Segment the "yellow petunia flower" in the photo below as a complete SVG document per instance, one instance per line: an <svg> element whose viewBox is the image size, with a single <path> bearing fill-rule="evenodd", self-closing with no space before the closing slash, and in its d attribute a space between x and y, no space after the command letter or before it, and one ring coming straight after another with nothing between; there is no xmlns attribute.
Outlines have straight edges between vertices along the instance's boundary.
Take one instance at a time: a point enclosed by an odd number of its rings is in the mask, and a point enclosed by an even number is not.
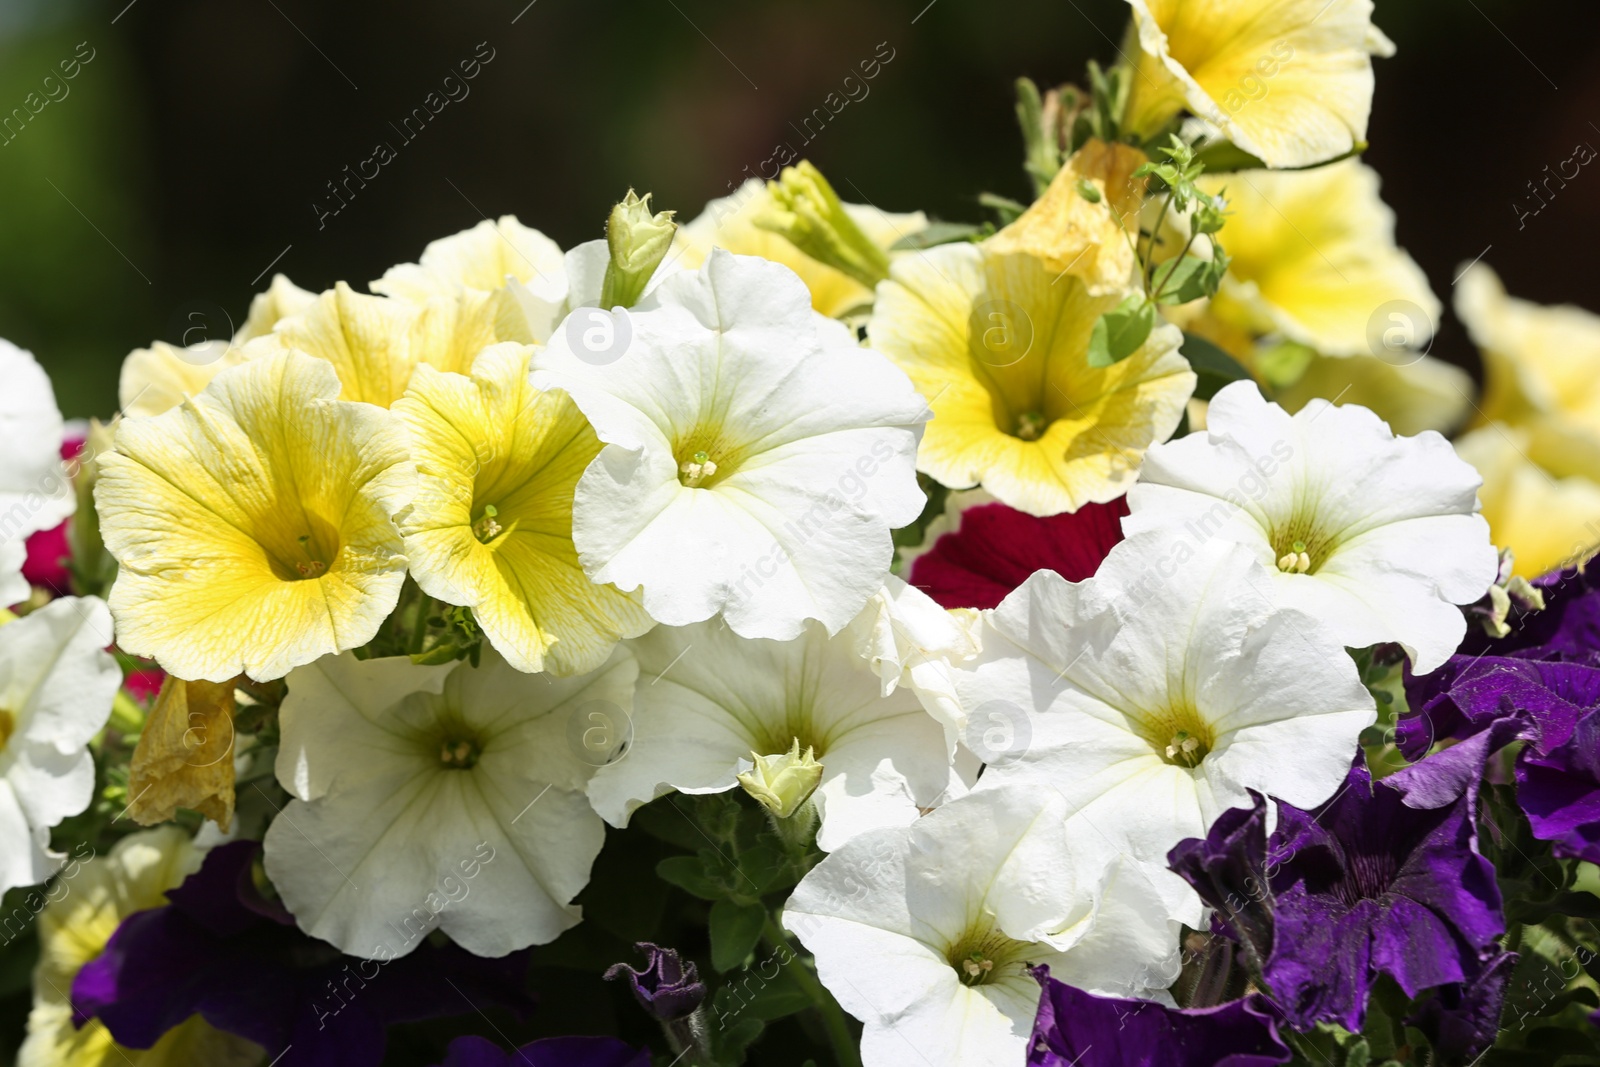
<svg viewBox="0 0 1600 1067"><path fill-rule="evenodd" d="M1135 148L1090 140L1062 166L1041 198L987 242L992 253L1022 253L1036 256L1052 272L1069 272L1083 279L1094 296L1126 289L1134 279L1136 262L1128 230L1136 230L1144 197L1145 181L1131 176L1148 158ZM1095 202L1085 198L1079 188L1085 181L1101 195Z"/></svg>
<svg viewBox="0 0 1600 1067"><path fill-rule="evenodd" d="M756 256L783 264L795 272L810 290L814 309L827 316L838 317L871 304L873 291L833 267L825 266L802 253L784 237L757 226L755 220L772 211L774 201L764 182L751 178L729 196L709 201L699 216L679 229L668 261L688 270L701 266L714 246L736 254ZM900 239L922 231L928 225L924 213L888 213L871 206L846 203L844 209L867 237L886 250Z"/></svg>
<svg viewBox="0 0 1600 1067"><path fill-rule="evenodd" d="M1472 431L1454 442L1459 455L1477 469L1485 482L1478 493L1495 545L1514 550L1514 573L1529 579L1582 559L1600 545L1600 459L1595 448L1574 448L1571 440L1542 426L1516 427L1495 422Z"/></svg>
<svg viewBox="0 0 1600 1067"><path fill-rule="evenodd" d="M235 344L241 345L255 338L269 334L278 322L285 318L304 313L316 300L317 294L303 289L293 283L284 274L275 274L266 292L258 294L252 300L246 322L234 337Z"/></svg>
<svg viewBox="0 0 1600 1067"><path fill-rule="evenodd" d="M1576 432L1600 439L1600 316L1574 306L1545 307L1508 296L1497 275L1481 262L1467 270L1458 283L1454 308L1483 354L1486 376L1483 419L1519 423L1554 420Z"/></svg>
<svg viewBox="0 0 1600 1067"><path fill-rule="evenodd" d="M526 284L545 276L560 276L563 271L563 253L557 244L537 230L523 225L509 214L495 221L486 219L471 228L428 243L417 264L403 264L391 268L370 287L375 292L423 303L430 296L453 295L458 289L466 288L488 293L505 287L508 276Z"/></svg>
<svg viewBox="0 0 1600 1067"><path fill-rule="evenodd" d="M124 360L119 377L119 409L126 416L145 416L158 415L182 403L184 399L199 394L219 372L245 361L244 349L226 342L205 342L187 347L180 347L157 341L148 348L134 350Z"/></svg>
<svg viewBox="0 0 1600 1067"><path fill-rule="evenodd" d="M401 536L390 518L409 502L415 480L403 430L387 412L372 406L339 401L340 381L329 363L295 352L267 354L219 374L202 393L159 417L123 420L116 431L114 452L100 457L95 494L105 545L121 566L109 599L123 650L157 659L168 672L187 679L223 682L243 672L259 680L278 678L294 667L369 641L400 596L406 565Z"/></svg>
<svg viewBox="0 0 1600 1067"><path fill-rule="evenodd" d="M1395 242L1394 213L1380 200L1377 172L1354 159L1311 171L1295 172L1248 171L1203 177L1200 184L1209 194L1225 193L1230 212L1221 240L1233 260L1210 313L1237 327L1261 334L1279 333L1326 356L1381 356L1401 346L1425 348L1442 309L1422 270ZM1403 329L1398 340L1389 332L1397 326Z"/></svg>
<svg viewBox="0 0 1600 1067"><path fill-rule="evenodd" d="M1133 12L1132 48L1137 48L1124 124L1130 133L1153 136L1184 108L1221 129L1232 142L1272 167L1306 167L1345 155L1365 140L1374 86L1370 56L1392 56L1395 46L1371 23L1371 0L1131 0Z"/></svg>
<svg viewBox="0 0 1600 1067"><path fill-rule="evenodd" d="M496 340L493 302L477 291L463 291L429 297L420 302L358 293L342 282L320 296L304 313L280 321L270 336L253 342L245 348L246 358L257 358L264 353L294 350L331 362L341 383L340 399L388 407L404 393L417 366L427 364L445 370L466 372L477 354Z"/></svg>
<svg viewBox="0 0 1600 1067"><path fill-rule="evenodd" d="M620 638L638 636L653 625L635 595L624 594L611 585L595 585L585 576L572 540L572 511L576 483L602 446L586 419L564 391L539 392L528 384L530 348L504 343L484 351L473 364L471 378L421 367L394 412L410 430L418 461L418 489L414 505L399 518L413 575L426 593L450 604L470 607L493 646L518 670L568 676L600 667Z"/></svg>
<svg viewBox="0 0 1600 1067"><path fill-rule="evenodd" d="M1146 447L1173 434L1197 380L1178 350L1182 336L1176 327L1159 324L1139 351L1109 368L1093 368L1087 362L1090 335L1098 316L1119 304L1120 294L1092 297L1081 278L1052 271L1034 256L997 254L982 246L959 242L897 259L883 284L868 329L870 344L902 368L934 411L918 453L918 469L954 489L981 485L1000 501L1034 515L1051 515L1121 496L1132 483Z"/></svg>
<svg viewBox="0 0 1600 1067"><path fill-rule="evenodd" d="M96 1018L75 1029L69 993L79 970L99 956L123 919L131 914L166 904L165 894L198 869L202 856L180 828L169 826L127 835L101 858L85 847L73 856L50 889L33 891L41 902L38 918L40 953L34 976L34 998L27 1025L27 1037L17 1057L18 1067L183 1067L200 1063L212 1067L245 1067L265 1061L264 1050L250 1041L215 1029L197 1015L165 1033L151 1049L128 1049L115 1043L105 1025Z"/></svg>

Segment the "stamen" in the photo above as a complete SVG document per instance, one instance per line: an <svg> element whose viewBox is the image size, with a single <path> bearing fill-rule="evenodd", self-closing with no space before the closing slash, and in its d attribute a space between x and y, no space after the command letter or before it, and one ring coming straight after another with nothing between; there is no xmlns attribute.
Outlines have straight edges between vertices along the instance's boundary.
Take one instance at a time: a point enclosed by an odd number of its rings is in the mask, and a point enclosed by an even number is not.
<svg viewBox="0 0 1600 1067"><path fill-rule="evenodd" d="M502 533L504 529L497 521L498 510L494 505L485 505L484 513L472 526L472 531L477 540L481 543L487 544Z"/></svg>
<svg viewBox="0 0 1600 1067"><path fill-rule="evenodd" d="M1049 426L1049 421L1042 413L1032 412L1026 412L1017 417L1015 436L1023 441L1033 441L1038 440Z"/></svg>
<svg viewBox="0 0 1600 1067"><path fill-rule="evenodd" d="M703 482L717 474L717 464L711 459L706 451L702 450L694 453L690 461L686 461L680 468L681 479L684 485L691 488L700 487Z"/></svg>

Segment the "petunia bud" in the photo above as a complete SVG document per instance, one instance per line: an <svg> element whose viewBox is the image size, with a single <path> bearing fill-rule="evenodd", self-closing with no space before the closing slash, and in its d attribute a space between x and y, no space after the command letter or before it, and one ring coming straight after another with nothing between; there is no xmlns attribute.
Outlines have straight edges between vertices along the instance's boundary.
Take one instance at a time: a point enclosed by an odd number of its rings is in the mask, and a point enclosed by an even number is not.
<svg viewBox="0 0 1600 1067"><path fill-rule="evenodd" d="M754 768L737 776L739 782L749 794L778 819L788 819L800 810L815 790L823 773L823 764L814 758L814 751L809 745L802 755L797 737L786 754L764 756L752 753Z"/></svg>
<svg viewBox="0 0 1600 1067"><path fill-rule="evenodd" d="M605 979L627 978L637 999L646 1012L662 1022L669 1022L686 1018L693 1014L707 996L706 986L700 981L695 964L682 958L676 950L641 941L635 947L647 955L647 966L642 972L625 963L615 964L605 972Z"/></svg>
<svg viewBox="0 0 1600 1067"><path fill-rule="evenodd" d="M773 206L754 220L758 227L781 235L806 255L849 276L870 289L888 276L889 262L887 253L867 236L846 210L831 185L811 163L803 160L796 166L784 168L777 181L770 181L767 187L773 202Z"/></svg>
<svg viewBox="0 0 1600 1067"><path fill-rule="evenodd" d="M647 284L670 249L677 226L672 220L673 211L652 213L649 205L650 193L640 197L630 188L624 200L615 205L608 218L607 235L610 257L602 283L601 306L607 309L619 306L627 308L638 302Z"/></svg>

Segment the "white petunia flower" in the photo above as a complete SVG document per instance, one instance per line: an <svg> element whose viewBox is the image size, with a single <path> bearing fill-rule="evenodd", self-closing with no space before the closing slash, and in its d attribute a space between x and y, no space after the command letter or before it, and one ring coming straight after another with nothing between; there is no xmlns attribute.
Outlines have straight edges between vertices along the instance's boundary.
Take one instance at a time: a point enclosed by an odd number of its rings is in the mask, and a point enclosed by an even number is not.
<svg viewBox="0 0 1600 1067"><path fill-rule="evenodd" d="M911 824L923 809L964 788L953 776L942 729L908 688L884 697L877 672L857 654L850 631L830 638L821 625L810 622L798 638L787 642L742 638L717 621L678 628L660 627L629 643L638 657L641 680L635 699L632 748L626 756L595 773L588 795L601 815L614 825L624 825L634 809L674 789L687 793L714 793L736 788L736 775L752 767L752 756L776 756L789 752L796 740L823 764L823 775L814 797L820 817L819 845L829 851L864 830Z"/></svg>
<svg viewBox="0 0 1600 1067"><path fill-rule="evenodd" d="M783 922L815 956L819 977L844 1009L865 1023L861 1049L864 1067L1011 1067L1024 1061L1040 990L1025 968L1046 963L1055 977L1106 996L1149 995L1166 988L1178 974L1178 929L1138 865L1121 863L1068 839L1063 801L1045 791L1003 789L980 792L948 804L908 827L861 835L821 862L797 887L784 909Z"/></svg>
<svg viewBox="0 0 1600 1067"><path fill-rule="evenodd" d="M880 587L892 559L891 529L912 522L925 502L915 480L915 450L928 409L903 373L881 356L851 344L843 328L821 328L799 279L783 266L714 249L703 268L669 277L627 317L632 340L613 362L598 364L560 329L534 360L534 386L567 389L606 446L580 479L575 501L574 540L589 578L630 591L643 585L645 609L661 623L680 627L721 613L740 635L789 640L801 635L805 619L818 619L836 633Z"/></svg>
<svg viewBox="0 0 1600 1067"><path fill-rule="evenodd" d="M29 587L21 572L26 556L26 538L33 533L55 527L75 511L75 497L59 457L64 435L63 421L48 377L31 354L0 338L0 378L6 385L0 392L0 608L27 599Z"/></svg>
<svg viewBox="0 0 1600 1067"><path fill-rule="evenodd" d="M113 657L103 649L111 642L112 620L106 604L97 598L59 598L24 617L0 626L0 891L44 882L57 868L60 856L49 851L49 828L85 810L93 797L95 770L88 743L107 722L122 675Z"/></svg>
<svg viewBox="0 0 1600 1067"><path fill-rule="evenodd" d="M1080 833L1126 851L1159 873L1154 877L1186 923L1198 923L1198 902L1165 868L1167 851L1184 838L1203 837L1217 816L1232 806L1248 806L1250 788L1308 809L1326 800L1345 779L1361 732L1375 721L1374 703L1342 645L1313 618L1271 602L1268 574L1244 547L1213 539L1192 550L1184 539L1148 535L1118 544L1092 579L1073 585L1049 570L1036 573L988 615L980 657L958 669L958 690L970 715L998 714L1017 723L1023 741L987 769L977 789L1004 787L1018 780L1060 792Z"/></svg>
<svg viewBox="0 0 1600 1067"><path fill-rule="evenodd" d="M1437 432L1398 438L1370 410L1313 400L1293 416L1263 398L1253 381L1229 384L1212 399L1207 417L1208 431L1151 448L1129 500L1128 534L1156 530L1202 539L1214 536L1244 544L1269 571L1268 583L1280 601L1324 621L1344 645L1357 648L1391 640L1404 646L1418 674L1429 672L1448 659L1465 634L1465 617L1456 605L1472 603L1484 594L1497 574L1497 557L1476 497L1482 479Z"/></svg>
<svg viewBox="0 0 1600 1067"><path fill-rule="evenodd" d="M481 666L416 666L405 657L360 661L349 654L321 659L290 674L276 771L281 784L296 798L276 817L265 837L266 870L302 929L350 954L385 960L407 954L436 926L475 955L494 956L553 939L581 918L571 899L586 885L605 830L582 794L592 767L615 753L590 746L595 723L617 724L627 713L638 668L625 649L592 674L569 678L521 674L485 648Z"/></svg>
<svg viewBox="0 0 1600 1067"><path fill-rule="evenodd" d="M983 620L980 612L972 609L945 609L920 590L892 574L849 628L857 653L870 664L879 676L883 696L888 697L903 685L917 695L928 712L944 726L950 749L954 751L968 722L957 697L952 665L969 659L979 652Z"/></svg>

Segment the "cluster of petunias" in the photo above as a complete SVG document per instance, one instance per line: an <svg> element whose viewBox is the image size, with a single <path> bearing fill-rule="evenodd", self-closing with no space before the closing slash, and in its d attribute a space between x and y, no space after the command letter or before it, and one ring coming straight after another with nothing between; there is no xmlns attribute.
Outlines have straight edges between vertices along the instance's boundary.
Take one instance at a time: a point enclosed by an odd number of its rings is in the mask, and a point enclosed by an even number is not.
<svg viewBox="0 0 1600 1067"><path fill-rule="evenodd" d="M1444 1065L1488 1047L1513 965L1496 867L1479 843L1480 788L1503 749L1527 827L1555 865L1600 862L1600 595L1582 567L1530 582L1490 533L1535 518L1508 489L1493 520L1479 513L1484 479L1442 436L1463 410L1437 394L1471 384L1369 337L1371 316L1394 304L1418 312L1406 344L1425 343L1440 309L1359 160L1381 35L1364 0L1132 0L1131 58L1095 76L1075 122L1062 114L1075 95L1021 83L1019 106L1036 200L1002 207L997 232L845 203L809 162L740 189L682 228L630 191L599 238L566 251L509 215L437 241L369 286L309 293L278 276L231 341L135 350L122 367L120 416L71 449L47 379L29 354L2 344L0 587L17 607L0 626L0 889L26 888L42 947L23 1063L380 1064L390 1025L531 1009L529 963L626 979L673 1056L700 1067L735 1067L789 1015L847 1066L1266 1065L1322 1049L1347 1064L1394 1052L1403 1025ZM1592 412L1525 346L1590 327L1511 304L1478 273L1476 329L1501 365L1489 416L1578 441ZM444 1063L645 1065L637 1026L609 1036L485 1035L430 1022ZM641 938L644 971L617 961Z"/></svg>

